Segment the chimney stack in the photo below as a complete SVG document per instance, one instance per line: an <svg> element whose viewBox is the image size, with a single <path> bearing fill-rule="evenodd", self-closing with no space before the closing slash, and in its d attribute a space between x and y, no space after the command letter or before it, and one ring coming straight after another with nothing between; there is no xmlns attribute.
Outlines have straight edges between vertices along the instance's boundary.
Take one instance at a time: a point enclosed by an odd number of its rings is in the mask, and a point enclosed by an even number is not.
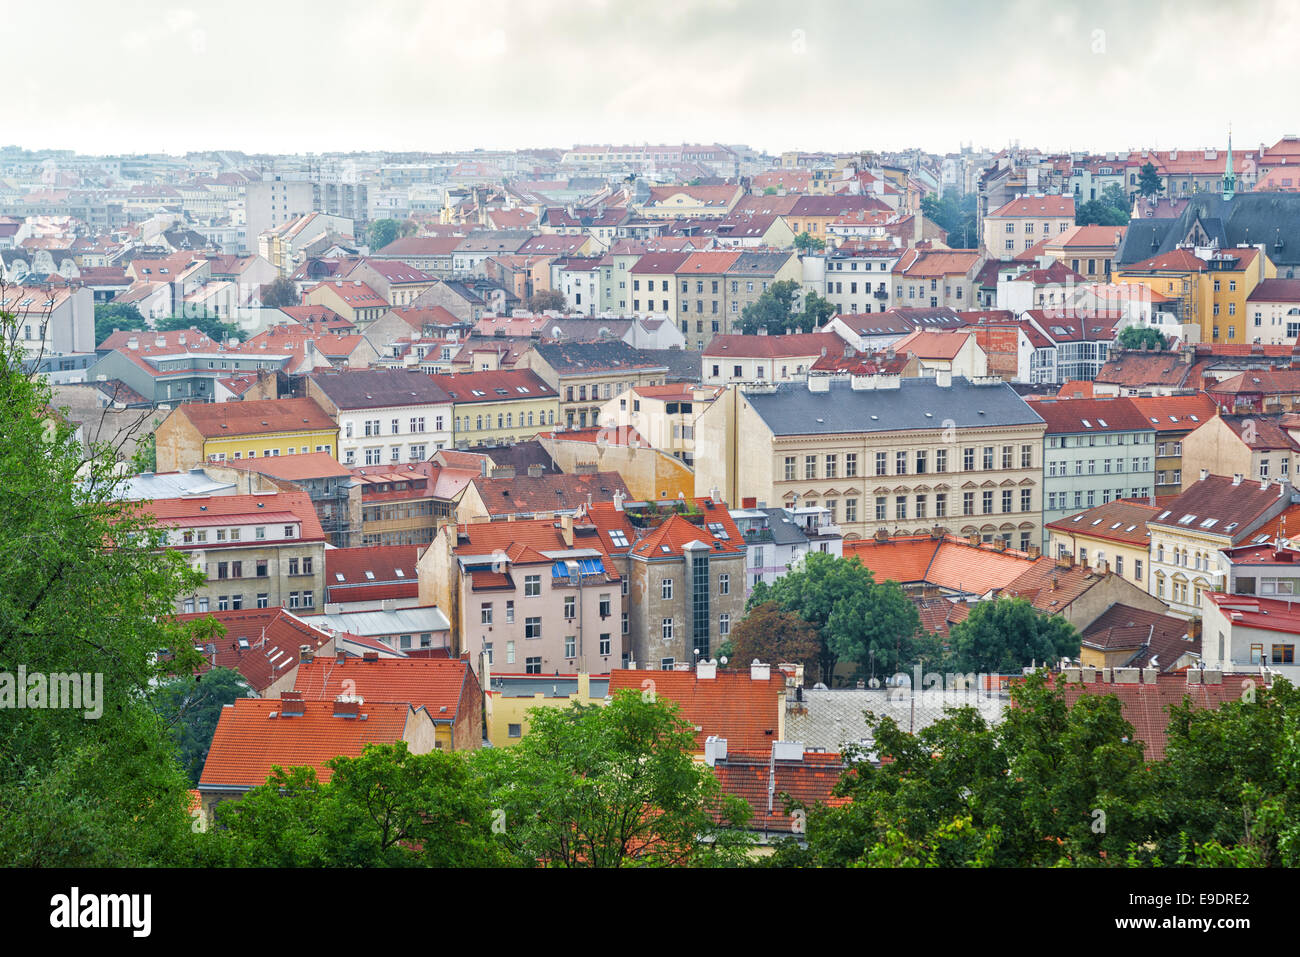
<svg viewBox="0 0 1300 957"><path fill-rule="evenodd" d="M333 714L337 717L354 718L358 716L363 699L358 696L340 695L334 699L333 708Z"/></svg>
<svg viewBox="0 0 1300 957"><path fill-rule="evenodd" d="M751 664L751 680L756 681L766 681L770 679L771 675L771 668L769 664L761 663L758 659L754 659Z"/></svg>
<svg viewBox="0 0 1300 957"><path fill-rule="evenodd" d="M314 658L314 652L311 646L305 644L300 646L300 662L309 664L313 662Z"/></svg>
<svg viewBox="0 0 1300 957"><path fill-rule="evenodd" d="M302 692L292 691L284 691L281 696L281 703L280 714L285 717L290 716L302 716L305 712L304 700Z"/></svg>

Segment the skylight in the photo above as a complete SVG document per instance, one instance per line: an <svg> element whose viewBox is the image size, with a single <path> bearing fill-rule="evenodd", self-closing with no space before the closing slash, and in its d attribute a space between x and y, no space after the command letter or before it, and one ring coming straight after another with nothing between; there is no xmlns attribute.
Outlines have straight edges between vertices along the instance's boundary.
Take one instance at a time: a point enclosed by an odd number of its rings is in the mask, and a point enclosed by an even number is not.
<svg viewBox="0 0 1300 957"><path fill-rule="evenodd" d="M1201 522L1201 528L1211 528L1217 523L1217 519L1213 518L1209 518Z"/></svg>
<svg viewBox="0 0 1300 957"><path fill-rule="evenodd" d="M345 579L343 573L336 573L335 577L337 582L343 582Z"/></svg>
<svg viewBox="0 0 1300 957"><path fill-rule="evenodd" d="M404 570L400 568L396 568L395 573L396 577L400 578L404 578Z"/></svg>
<svg viewBox="0 0 1300 957"><path fill-rule="evenodd" d="M1163 520L1171 514L1171 510L1165 510L1158 516L1157 521Z"/></svg>
<svg viewBox="0 0 1300 957"><path fill-rule="evenodd" d="M373 570L365 570L365 577L369 580L374 580L375 576Z"/></svg>
<svg viewBox="0 0 1300 957"><path fill-rule="evenodd" d="M1178 524L1188 525L1194 521L1196 517L1194 514L1188 514L1179 519Z"/></svg>
<svg viewBox="0 0 1300 957"><path fill-rule="evenodd" d="M610 539L615 546L624 548L628 546L628 541L625 534L622 530L614 530L609 532Z"/></svg>

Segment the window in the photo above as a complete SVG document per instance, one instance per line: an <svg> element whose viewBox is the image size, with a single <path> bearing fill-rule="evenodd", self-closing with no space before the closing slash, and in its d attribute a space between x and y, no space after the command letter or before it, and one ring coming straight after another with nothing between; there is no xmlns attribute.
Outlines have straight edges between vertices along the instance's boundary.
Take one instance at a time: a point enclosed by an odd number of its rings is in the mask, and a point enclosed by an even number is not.
<svg viewBox="0 0 1300 957"><path fill-rule="evenodd" d="M611 635L608 633L603 633L599 635L599 647L598 654L602 656L607 656L611 654L611 646L612 648Z"/></svg>
<svg viewBox="0 0 1300 957"><path fill-rule="evenodd" d="M621 615L622 634L625 635L629 634L629 613L623 612Z"/></svg>
<svg viewBox="0 0 1300 957"><path fill-rule="evenodd" d="M1008 469L1012 468L1013 448L1012 446L1004 446L1002 449L1002 469Z"/></svg>
<svg viewBox="0 0 1300 957"><path fill-rule="evenodd" d="M857 521L857 498L845 498L845 523L852 523Z"/></svg>
<svg viewBox="0 0 1300 957"><path fill-rule="evenodd" d="M576 656L576 636L569 635L564 638L564 657L571 659Z"/></svg>
<svg viewBox="0 0 1300 957"><path fill-rule="evenodd" d="M825 455L825 478L830 479L837 477L838 465L838 455Z"/></svg>
<svg viewBox="0 0 1300 957"><path fill-rule="evenodd" d="M1013 499L1013 493L1010 489L1002 491L1001 503L1002 507L1001 511L1004 513L1009 513L1012 511Z"/></svg>
<svg viewBox="0 0 1300 957"><path fill-rule="evenodd" d="M564 619L571 620L576 617L576 596L565 596L564 601Z"/></svg>
<svg viewBox="0 0 1300 957"><path fill-rule="evenodd" d="M963 492L963 515L974 515L974 492Z"/></svg>
<svg viewBox="0 0 1300 957"><path fill-rule="evenodd" d="M729 635L730 629L730 614L724 613L720 615L719 622L719 635L724 636Z"/></svg>
<svg viewBox="0 0 1300 957"><path fill-rule="evenodd" d="M816 456L810 455L805 457L805 479L811 480L816 478Z"/></svg>
<svg viewBox="0 0 1300 957"><path fill-rule="evenodd" d="M919 493L916 497L915 517L918 519L923 519L927 517L927 506L928 496Z"/></svg>
<svg viewBox="0 0 1300 957"><path fill-rule="evenodd" d="M887 520L887 498L883 496L876 497L875 511L876 521L883 522Z"/></svg>
<svg viewBox="0 0 1300 957"><path fill-rule="evenodd" d="M796 458L793 456L787 456L784 460L784 477L785 481L795 481Z"/></svg>
<svg viewBox="0 0 1300 957"><path fill-rule="evenodd" d="M975 448L965 448L963 451L963 471L973 471L975 467Z"/></svg>
<svg viewBox="0 0 1300 957"><path fill-rule="evenodd" d="M491 603L481 603L481 624L491 625L493 622L493 607Z"/></svg>
<svg viewBox="0 0 1300 957"><path fill-rule="evenodd" d="M722 595L729 595L729 574L719 574L718 584L719 594Z"/></svg>
<svg viewBox="0 0 1300 957"><path fill-rule="evenodd" d="M525 639L540 639L542 634L541 629L541 623L542 619L539 615L525 618Z"/></svg>
<svg viewBox="0 0 1300 957"><path fill-rule="evenodd" d="M887 452L876 452L876 475L882 476L887 474Z"/></svg>
<svg viewBox="0 0 1300 957"><path fill-rule="evenodd" d="M524 581L524 593L525 597L535 597L540 596L540 590L541 575L526 575Z"/></svg>
<svg viewBox="0 0 1300 957"><path fill-rule="evenodd" d="M947 449L936 450L935 457L935 469L936 473L943 473L947 471Z"/></svg>
<svg viewBox="0 0 1300 957"><path fill-rule="evenodd" d="M907 518L907 495L896 496L895 502L896 508L896 519L903 520Z"/></svg>
<svg viewBox="0 0 1300 957"><path fill-rule="evenodd" d="M895 475L904 475L908 474L907 467L908 453L905 451L896 451Z"/></svg>
<svg viewBox="0 0 1300 957"><path fill-rule="evenodd" d="M938 518L946 517L946 493L938 493L935 497L935 517Z"/></svg>
<svg viewBox="0 0 1300 957"><path fill-rule="evenodd" d="M857 477L857 457L856 453L847 453L845 456L845 463L844 473L845 477Z"/></svg>
<svg viewBox="0 0 1300 957"><path fill-rule="evenodd" d="M505 607L505 623L513 623L515 619L514 616L514 604L513 600L507 600Z"/></svg>
<svg viewBox="0 0 1300 957"><path fill-rule="evenodd" d="M611 613L611 596L608 594L603 594L599 596L599 613L602 618L608 617Z"/></svg>
<svg viewBox="0 0 1300 957"><path fill-rule="evenodd" d="M508 723L508 738L521 738L522 734L522 728L520 723ZM540 664L539 666L539 674L540 672Z"/></svg>
<svg viewBox="0 0 1300 957"><path fill-rule="evenodd" d="M674 630L674 618L663 618L661 621L661 632L663 640L668 641L673 640Z"/></svg>
<svg viewBox="0 0 1300 957"><path fill-rule="evenodd" d="M1031 511L1032 495L1032 489L1028 488L1023 488L1020 494L1020 510L1023 512Z"/></svg>
<svg viewBox="0 0 1300 957"><path fill-rule="evenodd" d="M673 599L673 579L669 578L661 579L661 598L666 600Z"/></svg>
<svg viewBox="0 0 1300 957"><path fill-rule="evenodd" d="M991 490L982 492L982 514L993 514L993 493Z"/></svg>
<svg viewBox="0 0 1300 957"><path fill-rule="evenodd" d="M984 470L992 470L994 467L994 447L985 447L983 450L983 454L982 458Z"/></svg>
<svg viewBox="0 0 1300 957"><path fill-rule="evenodd" d="M526 658L525 665L525 674L541 674L542 657L538 656L530 656Z"/></svg>

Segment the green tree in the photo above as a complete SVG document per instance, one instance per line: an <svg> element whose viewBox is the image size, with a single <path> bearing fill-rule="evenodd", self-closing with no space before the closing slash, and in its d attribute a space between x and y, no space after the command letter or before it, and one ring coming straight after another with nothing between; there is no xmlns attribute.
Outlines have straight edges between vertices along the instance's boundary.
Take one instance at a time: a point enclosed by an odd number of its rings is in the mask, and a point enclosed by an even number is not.
<svg viewBox="0 0 1300 957"><path fill-rule="evenodd" d="M809 232L805 231L795 236L793 243L794 248L799 252L805 254L824 250L826 244L824 240L812 237Z"/></svg>
<svg viewBox="0 0 1300 957"><path fill-rule="evenodd" d="M922 216L940 227L947 233L946 244L953 248L975 248L978 244L976 196L972 194L960 195L948 190L941 198L931 195L922 198Z"/></svg>
<svg viewBox="0 0 1300 957"><path fill-rule="evenodd" d="M570 709L538 708L530 711L530 731L515 748L477 751L474 760L487 782L501 841L521 863L560 867L692 866L734 865L742 862L750 838L738 829L751 814L747 803L723 793L712 771L694 760L695 729L680 717L675 703L655 699L652 692L624 690L603 706L573 705Z"/></svg>
<svg viewBox="0 0 1300 957"><path fill-rule="evenodd" d="M224 668L214 668L198 676L176 678L161 685L152 695L154 706L162 718L177 749L180 764L188 776L192 786L197 786L222 708L238 698L249 696L249 687L239 672Z"/></svg>
<svg viewBox="0 0 1300 957"><path fill-rule="evenodd" d="M411 755L405 742L367 746L360 757L336 757L325 763L332 776L323 784L311 768L276 769L266 784L237 800L218 804L215 827L205 839L207 856L214 862L237 866L314 867L469 867L502 866L514 863L492 831L492 815L483 783L466 753L438 750Z"/></svg>
<svg viewBox="0 0 1300 957"><path fill-rule="evenodd" d="M1145 348L1151 350L1164 351L1168 344L1166 337L1156 329L1148 327L1129 326L1123 329L1118 337L1118 342L1124 349L1137 350Z"/></svg>
<svg viewBox="0 0 1300 957"><path fill-rule="evenodd" d="M1085 202L1076 208L1076 225L1087 225L1120 226L1128 224L1130 218L1130 205L1127 196L1121 187L1116 184L1108 185L1099 198Z"/></svg>
<svg viewBox="0 0 1300 957"><path fill-rule="evenodd" d="M1000 724L991 727L973 707L956 708L914 735L903 730L890 718L867 714L874 740L872 748L847 747L852 764L836 791L852 801L840 807L812 809L808 815L807 850L787 845L777 854L776 864L839 866L1037 866L1118 863L1144 835L1143 822L1132 811L1152 786L1141 747L1114 696L1083 695L1073 707L1066 706L1064 692L1038 671L1013 688L1011 705Z"/></svg>
<svg viewBox="0 0 1300 957"><path fill-rule="evenodd" d="M1080 648L1080 636L1073 626L1061 616L1042 614L1025 599L1017 597L981 602L975 605L967 618L950 628L950 640L954 655L954 666L962 672L997 673L1015 673L1035 661L1041 664L1053 664L1061 658L1078 656Z"/></svg>
<svg viewBox="0 0 1300 957"><path fill-rule="evenodd" d="M1157 198L1164 189L1159 173L1153 163L1148 162L1140 168L1137 190L1140 195L1150 198Z"/></svg>
<svg viewBox="0 0 1300 957"><path fill-rule="evenodd" d="M1195 863L1206 866L1300 866L1300 690L1285 679L1275 678L1271 687L1263 685L1257 676L1241 681L1241 696L1215 709L1193 708L1189 699L1171 709L1166 745L1166 760L1155 767L1157 783L1150 801L1142 805L1159 849L1156 856L1166 864Z"/></svg>
<svg viewBox="0 0 1300 957"><path fill-rule="evenodd" d="M817 628L794 613L783 611L776 602L769 601L752 607L743 619L731 628L728 656L733 663L743 666L755 659L773 664L786 662L804 664L806 676L818 673L821 650L821 638Z"/></svg>
<svg viewBox="0 0 1300 957"><path fill-rule="evenodd" d="M299 304L300 300L297 288L289 278L281 276L262 287L261 298L262 305L266 307L276 307L295 306Z"/></svg>
<svg viewBox="0 0 1300 957"><path fill-rule="evenodd" d="M527 307L530 312L537 313L549 311L566 311L566 301L562 292L547 289L537 291L527 298Z"/></svg>
<svg viewBox="0 0 1300 957"><path fill-rule="evenodd" d="M240 336L240 329L236 324L223 322L216 317L206 312L195 316L175 316L157 320L156 329L162 332L195 329L220 342Z"/></svg>
<svg viewBox="0 0 1300 957"><path fill-rule="evenodd" d="M112 334L114 329L124 330L142 330L147 328L144 318L134 305L114 303L96 303L95 308L95 336L97 345L103 342Z"/></svg>
<svg viewBox="0 0 1300 957"><path fill-rule="evenodd" d="M755 334L762 328L770 335L782 335L789 329L812 332L819 320L824 322L834 315L834 307L824 299L811 292L805 299L802 310L796 311L796 296L802 285L796 280L782 280L774 283L755 300L743 309L741 315L741 329L744 334Z"/></svg>
<svg viewBox="0 0 1300 957"><path fill-rule="evenodd" d="M144 866L176 861L184 855L190 835L188 782L174 756L164 724L148 702L153 683L193 670L200 660L193 647L212 631L202 623L179 624L173 614L178 595L202 584L203 578L179 553L165 549L166 536L143 507L114 498L121 479L113 474L114 456L107 445L93 444L87 458L71 424L49 414L51 392L43 380L23 374L13 318L0 314L0 529L0 674L12 677L20 666L30 675L84 675L82 708L6 708L0 727L0 859L17 866ZM0 698L17 689L0 679ZM174 656L158 656L157 649L175 649Z"/></svg>
<svg viewBox="0 0 1300 957"><path fill-rule="evenodd" d="M397 220L389 218L372 221L367 228L368 245L372 253L381 250L398 238L400 226Z"/></svg>
<svg viewBox="0 0 1300 957"><path fill-rule="evenodd" d="M763 195L776 195L779 191L777 187L773 186L768 186L763 190Z"/></svg>
<svg viewBox="0 0 1300 957"><path fill-rule="evenodd" d="M858 662L864 670L885 674L907 669L916 659L917 649L922 639L916 607L904 596L897 582L876 583L871 572L856 557L846 558L812 551L773 584L759 583L753 590L746 608L753 609L766 602L775 602L782 610L795 614L818 629L821 644L819 659L822 683L830 684L836 663L842 658Z"/></svg>

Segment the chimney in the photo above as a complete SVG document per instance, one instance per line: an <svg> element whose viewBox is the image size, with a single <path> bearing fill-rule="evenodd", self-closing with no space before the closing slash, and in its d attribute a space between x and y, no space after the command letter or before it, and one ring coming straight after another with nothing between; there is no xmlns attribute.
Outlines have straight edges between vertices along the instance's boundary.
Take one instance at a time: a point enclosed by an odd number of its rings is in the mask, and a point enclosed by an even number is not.
<svg viewBox="0 0 1300 957"><path fill-rule="evenodd" d="M1232 481L1232 486L1236 487L1242 484L1243 478L1243 473L1234 473Z"/></svg>
<svg viewBox="0 0 1300 957"><path fill-rule="evenodd" d="M533 478L537 478L542 476L544 469L542 465L538 464L528 465L527 472L528 477Z"/></svg>
<svg viewBox="0 0 1300 957"><path fill-rule="evenodd" d="M396 610L396 599L390 599L381 599L381 612L391 612Z"/></svg>
<svg viewBox="0 0 1300 957"><path fill-rule="evenodd" d="M345 651L341 647L337 648L335 657L337 666L341 666L345 665L347 658Z"/></svg>
<svg viewBox="0 0 1300 957"><path fill-rule="evenodd" d="M301 716L305 714L305 709L303 695L301 692L293 691L286 691L281 694L281 704L280 713L282 717L293 716Z"/></svg>
<svg viewBox="0 0 1300 957"><path fill-rule="evenodd" d="M573 516L569 514L560 516L559 524L562 540L567 548L572 548L574 543L573 524Z"/></svg>
<svg viewBox="0 0 1300 957"><path fill-rule="evenodd" d="M1065 552L1058 556L1056 563L1056 567L1068 569L1073 567L1073 555L1069 552Z"/></svg>
<svg viewBox="0 0 1300 957"><path fill-rule="evenodd" d="M952 374L950 370L936 370L935 377L935 382L938 387L945 388L951 387L952 381Z"/></svg>
<svg viewBox="0 0 1300 957"><path fill-rule="evenodd" d="M1097 574L1103 576L1107 574L1109 570L1108 561L1103 559L1096 562L1094 569Z"/></svg>
<svg viewBox="0 0 1300 957"><path fill-rule="evenodd" d="M931 528L930 536L932 540L941 540L944 536L944 529L942 526L936 525Z"/></svg>
<svg viewBox="0 0 1300 957"><path fill-rule="evenodd" d="M495 467L491 470L491 478L496 478L513 479L516 475L516 470L514 465L506 465Z"/></svg>
<svg viewBox="0 0 1300 957"><path fill-rule="evenodd" d="M720 490L715 486L710 489L710 498L715 503L722 503L722 498Z"/></svg>
<svg viewBox="0 0 1300 957"><path fill-rule="evenodd" d="M770 679L771 675L771 670L770 665L761 663L758 659L754 659L751 664L751 680L756 681L766 681Z"/></svg>
<svg viewBox="0 0 1300 957"><path fill-rule="evenodd" d="M593 462L587 463L576 463L574 469L574 474L581 475L594 475L598 472L597 463Z"/></svg>
<svg viewBox="0 0 1300 957"><path fill-rule="evenodd" d="M716 659L708 661L701 660L696 663L696 674L697 680L711 680L716 678L718 665Z"/></svg>
<svg viewBox="0 0 1300 957"><path fill-rule="evenodd" d="M362 658L363 663L369 664L378 662L379 658L379 655L377 651L368 651L363 653Z"/></svg>
<svg viewBox="0 0 1300 957"><path fill-rule="evenodd" d="M1041 548L1037 545L1031 545L1028 548L1027 554L1032 559L1037 559L1041 557Z"/></svg>
<svg viewBox="0 0 1300 957"><path fill-rule="evenodd" d="M889 534L887 528L879 528L875 533L875 540L878 542L887 542L889 538Z"/></svg>
<svg viewBox="0 0 1300 957"><path fill-rule="evenodd" d="M1200 481L1204 481L1208 479L1210 473L1208 468L1202 468L1200 471Z"/></svg>
<svg viewBox="0 0 1300 957"><path fill-rule="evenodd" d="M704 759L706 764L712 767L720 760L725 761L727 757L727 739L712 735L706 738Z"/></svg>
<svg viewBox="0 0 1300 957"><path fill-rule="evenodd" d="M993 546L995 550L1001 552L1006 550L1007 544L1006 539L999 537L994 539Z"/></svg>
<svg viewBox="0 0 1300 957"><path fill-rule="evenodd" d="M970 545L978 547L981 543L981 536L976 532L972 532L967 539Z"/></svg>
<svg viewBox="0 0 1300 957"><path fill-rule="evenodd" d="M314 652L310 645L305 644L300 646L300 662L308 664L312 663L314 659Z"/></svg>
<svg viewBox="0 0 1300 957"><path fill-rule="evenodd" d="M333 705L333 715L337 717L354 718L358 716L360 707L363 702L362 698L358 696L341 695L335 698Z"/></svg>

